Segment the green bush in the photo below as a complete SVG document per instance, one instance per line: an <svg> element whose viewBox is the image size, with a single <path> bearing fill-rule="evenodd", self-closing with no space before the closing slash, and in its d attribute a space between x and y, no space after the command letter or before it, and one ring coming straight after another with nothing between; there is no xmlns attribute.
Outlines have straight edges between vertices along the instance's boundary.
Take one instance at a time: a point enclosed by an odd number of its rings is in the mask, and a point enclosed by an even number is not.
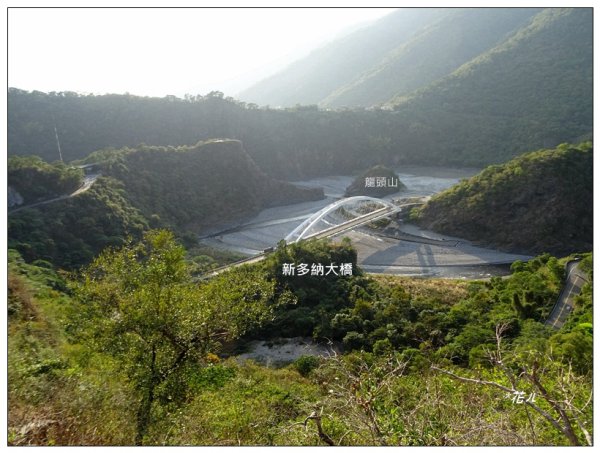
<svg viewBox="0 0 600 453"><path fill-rule="evenodd" d="M319 366L320 361L318 357L314 356L309 356L303 355L294 362L294 366L299 373L304 377L308 376L311 372Z"/></svg>

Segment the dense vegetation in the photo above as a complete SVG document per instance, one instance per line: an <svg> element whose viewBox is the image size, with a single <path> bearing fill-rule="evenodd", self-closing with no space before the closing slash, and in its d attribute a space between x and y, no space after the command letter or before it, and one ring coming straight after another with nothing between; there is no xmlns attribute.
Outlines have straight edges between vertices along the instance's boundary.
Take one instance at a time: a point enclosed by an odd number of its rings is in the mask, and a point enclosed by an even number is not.
<svg viewBox="0 0 600 453"><path fill-rule="evenodd" d="M37 156L22 157L15 156L8 158L7 169L7 174L10 187L17 192L21 199L19 204L29 204L39 201L71 193L81 185L83 180L83 170L69 166L61 162L47 163Z"/></svg>
<svg viewBox="0 0 600 453"><path fill-rule="evenodd" d="M582 444L591 431L591 407L588 400L591 389L591 255L580 264L590 279L579 296L571 319L559 332L542 324L562 283L564 262L546 255L527 263L515 263L511 278L469 283L463 282L366 277L359 272L351 277L340 277L317 302L318 282L298 277L282 279L279 263L293 259L352 260L352 248L315 242L293 247L281 245L271 262L238 268L206 283L192 284L182 249L167 232L151 232L143 241L104 253L78 275L60 277L42 263L28 265L12 250L9 265L9 441L14 444L143 444L258 445L365 445ZM303 358L289 368L273 369L219 358L219 343L243 334L257 334L256 326L275 314L273 329L286 336L286 307L293 312L304 306L311 313L323 313L323 304L337 304L341 310L330 322L335 338L342 338L347 354L318 359ZM513 389L537 395L534 404L514 404ZM320 329L324 322L316 316L310 322ZM555 423L540 414L542 409Z"/></svg>
<svg viewBox="0 0 600 453"><path fill-rule="evenodd" d="M589 9L559 9L549 8L538 14L528 26L520 30L500 45L477 57L450 75L427 87L397 98L390 103L402 117L411 119L431 142L426 148L431 159L445 159L449 152L459 161L468 159L473 150L482 150L494 143L494 152L505 159L515 155L515 148L523 151L555 146L561 142L576 142L591 139L592 98L589 90L593 79L592 50L592 19ZM566 135L571 135L571 140L559 140ZM433 144L444 143L437 149Z"/></svg>
<svg viewBox="0 0 600 453"><path fill-rule="evenodd" d="M71 268L87 264L106 247L122 245L128 236L140 239L142 231L148 229L148 221L128 202L121 185L112 178L101 177L89 190L74 197L29 209L25 209L8 215L8 246L19 251L26 261L44 260L55 266L63 268Z"/></svg>
<svg viewBox="0 0 600 453"><path fill-rule="evenodd" d="M147 147L97 152L89 158L103 174L89 190L77 196L13 213L8 217L8 233L9 247L17 249L29 263L37 259L46 260L61 268L72 268L88 263L106 247L122 245L128 236L140 238L142 232L150 227L170 227L185 240L199 271L236 258L222 253L220 259L214 261L215 251L198 250L197 235L209 228L214 230L243 220L269 206L321 198L323 190L299 188L288 183L275 180L265 175L247 155L239 141L219 141L188 147ZM33 158L15 158L14 162L33 162L46 167L63 169L61 165L52 166ZM9 184L26 187L15 172L9 173ZM80 170L72 171L64 169L63 173L79 175ZM30 179L27 184L34 187L36 179Z"/></svg>
<svg viewBox="0 0 600 453"><path fill-rule="evenodd" d="M323 191L319 189L299 188L288 183L273 179L260 170L244 149L241 142L233 140L219 140L188 147L153 147L145 146L135 149L94 153L89 159L97 163L104 173L121 181L129 200L148 218L173 228L202 232L208 228L217 229L245 219L268 207L324 198Z"/></svg>
<svg viewBox="0 0 600 453"><path fill-rule="evenodd" d="M337 245L330 245L325 241L312 241L306 244L286 244L282 242L273 254L268 257L263 266L268 274L274 276L280 287L289 289L296 295L298 300L294 307L284 307L272 323L268 324L263 331L256 333L261 337L281 336L283 332L285 337L302 336L311 336L322 339L329 337L331 320L338 311L352 303L353 295L358 289L357 283L362 281L362 274L358 268L356 251L347 242ZM353 270L353 277L330 274L326 276L298 275L293 276L283 275L282 268L287 263L298 265L304 263L310 267L314 264L330 265L334 264L338 266L343 263L351 263Z"/></svg>
<svg viewBox="0 0 600 453"><path fill-rule="evenodd" d="M564 144L555 149L532 152L512 160L505 164L488 167L478 175L466 180L435 196L425 205L413 214L413 219L427 228L464 238L485 242L504 249L538 253L546 251L559 254L592 249L593 233L592 207L593 203L593 152L591 143L585 143L578 146Z"/></svg>
<svg viewBox="0 0 600 453"><path fill-rule="evenodd" d="M413 9L397 12L321 49L248 92L262 103L308 105L277 109L239 102L216 91L203 96L153 98L130 96L8 91L8 177L10 206L61 197L58 201L8 213L8 441L14 445L592 445L593 297L592 246L593 151L590 141L577 146L558 143L588 138L592 130L592 9ZM240 257L200 245L196 237L230 227L270 206L322 198L323 190L302 189L284 181L333 174L355 174L376 164L478 165L503 162L520 155L507 163L496 165L438 195L412 214L412 219L429 228L505 248L539 254L528 262L513 262L510 276L480 282L369 276L357 266L357 253L347 238L335 244L322 239L279 245L260 262L237 266L210 278L199 275ZM235 357L253 339L284 342L291 337L306 337L332 348L329 357L304 356L277 369ZM575 257L587 278L564 325L559 330L545 324L565 280L565 264ZM55 127L66 159L92 164L102 174L88 190L74 197L64 197L82 184L83 170L56 161ZM360 175L346 193L382 196L389 191L365 191L365 178L397 177L389 168L377 166ZM299 273L300 267L351 265L351 275ZM387 105L373 108L322 110L316 104L329 107ZM282 271L292 263L298 272L292 276ZM523 155L523 151L557 146Z"/></svg>
<svg viewBox="0 0 600 453"><path fill-rule="evenodd" d="M419 12L419 9L409 14L448 14L445 22L432 17L424 21L407 19L414 34L427 20L435 21L415 42L400 52L398 63L414 80L428 80L429 67L436 62L458 69L417 89L417 86L390 100L385 108L321 111L316 105L296 106L281 111L224 98L222 92L210 92L207 96L143 98L128 95L81 96L74 93L29 93L11 87L8 94L8 141L10 154L39 155L51 162L57 158L53 139L55 125L67 160L81 158L98 149L135 147L143 142L154 145L187 145L219 136L242 140L251 158L267 173L279 179L315 177L326 174L350 174L376 164L398 165L402 163L475 166L505 161L528 150L592 138L592 35L591 9L545 9L530 20L525 20L531 10ZM422 56L421 45L430 50L447 45L456 51L444 53L448 58L434 58L422 68L402 63L401 54ZM484 30L488 34L481 42L497 43L468 61L467 58L478 51L479 39L464 41L446 39L446 30ZM389 80L410 80L396 75L395 69L377 72ZM366 57L377 53L378 46L367 45ZM502 39L502 31L524 23ZM399 29L383 38L390 45ZM337 78L344 79L339 65L335 65ZM461 27L457 24L470 23L472 27ZM373 86L382 87L388 84L376 82Z"/></svg>
<svg viewBox="0 0 600 453"><path fill-rule="evenodd" d="M377 165L367 170L354 179L351 185L346 188L345 195L346 197L362 195L381 198L387 195L393 194L398 192L406 187L399 179L393 170L381 165Z"/></svg>

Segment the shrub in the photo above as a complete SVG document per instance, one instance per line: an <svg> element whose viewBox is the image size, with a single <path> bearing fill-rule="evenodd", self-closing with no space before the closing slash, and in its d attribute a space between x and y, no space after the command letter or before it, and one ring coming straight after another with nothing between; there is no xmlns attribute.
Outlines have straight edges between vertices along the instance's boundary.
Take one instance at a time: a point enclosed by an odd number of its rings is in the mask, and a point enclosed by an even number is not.
<svg viewBox="0 0 600 453"><path fill-rule="evenodd" d="M304 377L308 376L311 372L319 366L320 361L318 357L314 356L302 356L294 362L294 366L299 373Z"/></svg>

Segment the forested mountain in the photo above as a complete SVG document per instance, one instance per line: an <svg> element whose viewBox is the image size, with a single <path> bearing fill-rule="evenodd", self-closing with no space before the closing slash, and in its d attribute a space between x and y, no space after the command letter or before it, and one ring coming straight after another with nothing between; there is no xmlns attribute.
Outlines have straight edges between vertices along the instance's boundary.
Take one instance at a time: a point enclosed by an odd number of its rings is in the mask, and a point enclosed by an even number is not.
<svg viewBox="0 0 600 453"><path fill-rule="evenodd" d="M86 264L106 247L123 244L127 237L138 237L150 227L169 227L193 244L198 233L207 232L239 222L267 207L323 198L323 190L300 188L269 177L260 170L248 155L240 142L232 140L220 140L188 147L146 147L98 152L89 157L89 161L96 163L96 170L103 174L88 191L75 197L12 213L8 217L8 247L17 249L28 262L40 259L51 261L56 266L70 268ZM10 158L11 166L16 166L15 160L23 166L29 162L26 172L30 173L40 165L35 159ZM25 182L20 179L21 172L9 172L9 184L20 189Z"/></svg>
<svg viewBox="0 0 600 453"><path fill-rule="evenodd" d="M546 9L535 17L532 22L502 44L479 56L450 75L431 85L410 95L396 98L392 102L399 113L419 125L423 136L427 136L432 145L426 147L435 155L445 156L451 153L455 158L466 157L474 150L483 150L492 143L496 143L492 153L507 159L517 151L556 146L558 137L572 135L574 141L591 138L593 102L591 90L593 77L592 17L589 9ZM446 143L439 151L434 151L436 143Z"/></svg>
<svg viewBox="0 0 600 453"><path fill-rule="evenodd" d="M396 166L403 163L477 166L506 161L528 150L591 139L592 127L592 17L590 8L568 9L541 9L404 9L323 49L315 52L306 67L298 61L293 78L282 92L291 95L305 88L312 93L298 102L337 106L346 105L344 99L356 99L350 105L385 104L385 108L321 110L314 104L274 110L224 97L220 91L203 96L152 98L127 95L79 95L71 92L57 93L26 92L12 87L8 93L8 151L10 155L37 155L51 162L58 158L55 127L65 160L80 159L99 149L129 147L145 144L167 146L189 145L202 140L223 137L242 140L250 156L263 171L277 178L300 179L331 174L354 173L377 164ZM267 84L274 90L278 83Z"/></svg>
<svg viewBox="0 0 600 453"><path fill-rule="evenodd" d="M407 41L423 27L444 15L443 10L416 8L393 13L379 20L375 25L365 27L312 52L309 56L292 64L281 72L258 83L240 93L239 98L262 105L281 106L292 106L298 104L318 104L340 87L350 83L368 68L373 67L390 52L397 48L398 44Z"/></svg>
<svg viewBox="0 0 600 453"><path fill-rule="evenodd" d="M120 183L112 178L102 177L87 191L77 196L8 214L7 223L7 240L9 249L16 249L27 262L44 262L47 267L54 268L73 269L88 263L105 248L123 245L127 237L140 238L143 231L149 228L148 220L128 201Z"/></svg>
<svg viewBox="0 0 600 453"><path fill-rule="evenodd" d="M590 142L578 146L560 145L557 149L537 151L523 155L502 165L490 166L479 174L435 196L421 208L411 215L423 227L460 237L479 241L506 249L533 253L548 252L563 254L578 250L591 250L593 239L593 154Z"/></svg>
<svg viewBox="0 0 600 453"><path fill-rule="evenodd" d="M8 89L8 151L10 155L37 155L48 161L58 160L55 126L65 160L80 159L99 149L129 147L143 144L167 146L191 145L201 140L223 137L242 140L249 155L263 171L279 179L302 179L330 174L351 174L378 164L396 166L404 163L481 166L505 161L529 150L592 139L593 86L592 17L590 8L568 9L547 8L540 11L529 9L435 9L399 11L321 51L330 64L317 64L314 74L301 72L284 93L294 93L314 79L315 90L323 90L318 96L309 95L303 102L314 102L319 95L333 104L349 96L371 105L385 103L384 108L323 110L312 104L276 110L225 98L220 91L196 96L154 98L125 95L79 95L75 93L43 93ZM384 62L364 73L357 69L381 52L387 52ZM392 44L396 40L405 43L396 49Z"/></svg>
<svg viewBox="0 0 600 453"><path fill-rule="evenodd" d="M8 90L8 182L11 205L7 220L8 403L7 438L10 445L231 445L332 446L593 445L593 259L593 161L592 134L592 9L414 9L398 12L325 47L253 89L258 103L297 105L283 109L260 107L214 93L163 98ZM219 235L268 207L324 198L323 189L299 187L287 181L326 175L358 175L345 194L386 195L406 187L378 188L377 177L394 182L403 164L493 166L435 196L407 217L421 226L503 249L543 255L512 263L510 276L470 280L489 271L486 265L466 273L469 281L370 274L359 267L359 255L349 238L284 241L254 259L213 273L208 271L239 259L234 251L210 249L198 235ZM280 215L252 223L240 236L253 237L255 225L282 226L309 216L310 207L301 204L302 213L282 208ZM447 254L449 242L433 247L425 236L414 250L422 267L436 266L435 253ZM244 359L256 339L269 349L264 362ZM580 293L570 292L567 271L576 259ZM391 247L381 249L403 261L411 249ZM569 313L558 325L547 322L556 307ZM466 267L450 255L443 265ZM406 176L410 191L421 183ZM294 352L280 348L300 340ZM84 191L68 196L84 182ZM560 293L572 296L561 305ZM330 351L320 356L313 347Z"/></svg>
<svg viewBox="0 0 600 453"><path fill-rule="evenodd" d="M37 156L23 157L14 156L8 159L7 171L10 190L13 194L14 201L12 205L9 200L9 208L13 205L28 204L38 201L52 198L70 193L80 187L83 182L83 169L72 167L60 162L49 164Z"/></svg>
<svg viewBox="0 0 600 453"><path fill-rule="evenodd" d="M165 224L176 228L202 231L210 227L214 228L242 220L268 207L311 200L317 200L324 197L322 189L300 188L289 183L276 180L263 173L245 151L241 142L234 140L217 140L198 144L191 147L142 147L133 150L129 149L114 152L96 153L88 159L98 162L101 172L121 181L129 200L149 218L160 219Z"/></svg>
<svg viewBox="0 0 600 453"><path fill-rule="evenodd" d="M563 110L561 97L533 99L522 107L525 111L536 108L537 103L553 101L552 109L545 112L546 122L535 123L535 118L527 117L531 129L524 126L522 116L512 115L504 117L465 115L448 114L442 118L435 114L435 105L421 108L401 107L398 111L366 110L325 111L309 106L281 110L258 108L227 98L218 92L203 96L152 98L123 95L78 95L74 93L42 93L10 89L8 95L8 155L37 155L50 162L59 159L53 128L56 123L63 156L67 160L82 159L94 151L107 148L136 147L142 143L166 146L187 145L217 137L225 137L242 140L249 155L264 172L278 179L304 179L323 175L356 173L377 164L396 166L407 163L423 164L480 166L504 161L528 150L580 140L581 135L591 135L592 121L590 109L592 81L580 90L590 94L563 100L573 108ZM568 91L575 88L565 85L560 89ZM439 123L432 123L431 118L439 119Z"/></svg>
<svg viewBox="0 0 600 453"><path fill-rule="evenodd" d="M190 145L202 140L223 137L242 140L247 151L262 170L277 178L298 178L364 169L376 162L375 148L370 155L363 152L379 139L375 137L385 125L380 123L381 117L373 112L325 112L309 106L282 111L269 109L261 109L224 97L222 93L216 92L203 96L152 98L127 95L79 95L75 93L41 93L10 89L8 95L8 147L10 155L38 155L48 161L58 160L58 155L54 129L56 124L63 156L67 160L82 159L94 151L107 148L136 147L141 144L168 146Z"/></svg>
<svg viewBox="0 0 600 453"><path fill-rule="evenodd" d="M509 35L528 23L540 9L490 8L443 9L429 8L400 9L375 23L321 48L277 74L243 91L239 96L242 100L275 106L291 106L297 104L317 104L329 108L362 106L366 107L385 103L395 96L411 92L449 74L468 61L502 42Z"/></svg>
<svg viewBox="0 0 600 453"><path fill-rule="evenodd" d="M570 9L499 8L425 9L401 9L366 27L321 48L277 74L240 93L240 99L262 105L287 106L298 104L315 104L330 108L396 104L399 98L436 83L467 65L462 71L481 71L483 78L491 70L499 69L501 74L510 74L526 86L543 78L555 82L562 80L563 71L576 68L583 72L583 79L571 83L585 84L591 65L592 27L592 13L590 8ZM515 90L514 83L495 76L493 87L500 83L499 89ZM463 78L462 90L488 88ZM481 64L484 59L488 67L475 69L472 65ZM509 52L505 59L493 57L494 54ZM509 92L512 99L519 99L519 92ZM512 64L503 67L504 61ZM584 53L586 62L581 61Z"/></svg>

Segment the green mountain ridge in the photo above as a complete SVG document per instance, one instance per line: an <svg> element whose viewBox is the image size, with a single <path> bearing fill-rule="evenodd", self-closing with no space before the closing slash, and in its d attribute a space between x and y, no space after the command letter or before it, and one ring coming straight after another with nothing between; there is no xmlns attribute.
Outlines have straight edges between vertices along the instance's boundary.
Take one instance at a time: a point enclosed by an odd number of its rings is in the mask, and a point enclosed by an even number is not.
<svg viewBox="0 0 600 453"><path fill-rule="evenodd" d="M238 140L220 139L177 148L148 146L108 153L109 160L102 163L102 152L96 154L89 160L98 160L102 172L121 181L130 199L148 217L157 216L175 227L190 230L201 231L241 220L258 213L262 209L279 205L324 198L323 189L303 188L271 178L261 171Z"/></svg>
<svg viewBox="0 0 600 453"><path fill-rule="evenodd" d="M15 191L21 202L14 207L20 204L27 204L68 194L80 187L83 182L84 171L59 162L54 165L45 162L37 156L21 157L15 156L8 160L7 172L10 177L10 190Z"/></svg>
<svg viewBox="0 0 600 453"><path fill-rule="evenodd" d="M320 109L314 104L283 109L261 108L213 92L203 96L152 98L127 95L78 95L74 93L30 93L10 87L8 94L8 155L38 155L50 162L58 157L54 132L56 125L65 160L82 159L97 149L135 147L144 143L163 146L182 146L217 137L242 140L249 155L264 172L277 179L304 179L335 174L352 174L379 163L393 167L404 164L452 166L481 166L504 162L526 151L592 139L593 72L592 17L591 8L548 8L540 11L531 9L401 10L316 52L309 68L297 62L298 77L287 85L289 94L311 84L323 91L303 102L319 102L337 91L336 96L361 96L374 104L388 102L383 108ZM326 78L320 71L329 71Z"/></svg>
<svg viewBox="0 0 600 453"><path fill-rule="evenodd" d="M7 443L12 446L180 445L211 446L576 446L593 444L593 229L593 152L592 139L592 9L452 9L416 8L396 12L325 47L256 87L271 104L309 102L284 109L262 108L212 92L207 95L163 98L8 90L7 138L9 205L49 203L7 212ZM323 189L299 187L287 181L329 175L357 175L344 194L381 196L406 188L372 187L365 178L395 179L403 164L474 166L496 164L438 194L407 216L417 225L495 248L539 256L510 264L510 275L498 276L486 266L455 279L373 274L359 266L359 252L348 237L281 242L260 257L215 273L209 271L240 259L234 251L214 250L197 239L236 226L269 207L325 198ZM437 265L427 239L416 248L385 248L401 260L414 249L422 266ZM308 217L309 209L301 205L302 211L270 219L278 232L290 220ZM423 181L406 168L409 203ZM88 172L97 178L85 191L69 197ZM558 310L568 317L553 326L550 321ZM56 130L62 147L61 161L57 161ZM440 178L420 187L429 189L443 184ZM369 241L380 241L373 227ZM334 108L361 104L378 107Z"/></svg>
<svg viewBox="0 0 600 453"><path fill-rule="evenodd" d="M422 8L394 12L379 20L373 25L362 28L314 51L305 58L293 63L282 71L239 93L238 97L248 102L253 102L261 105L282 106L292 106L298 104L317 104L342 85L350 83L367 68L377 64L389 52L396 48L399 43L407 40L422 27L444 15L444 10Z"/></svg>
<svg viewBox="0 0 600 453"><path fill-rule="evenodd" d="M302 188L271 178L262 172L248 155L238 140L219 140L188 147L146 147L98 152L87 158L103 174L89 190L77 196L13 213L8 218L8 247L17 249L28 262L40 259L47 260L60 267L73 268L87 263L106 247L122 245L128 237L138 238L151 227L168 227L193 243L198 234L241 222L265 208L277 205L319 199L324 196L321 189ZM22 188L22 181L14 181L22 172L19 166L19 170L8 174L8 182ZM33 161L31 166L36 167L38 160L18 158L9 158L9 169L12 161ZM28 181L28 187L36 184L36 179ZM63 168L64 164L56 163L54 167Z"/></svg>
<svg viewBox="0 0 600 453"><path fill-rule="evenodd" d="M567 45L575 54L588 51L587 62L591 61L592 17L591 8L403 8L362 29L326 45L274 75L258 83L239 94L241 99L259 104L288 107L298 104L316 104L326 108L355 107L371 107L379 105L395 105L421 90L428 90L464 66L476 65L496 53L505 51L511 46L517 62L522 63L529 59L536 64L525 68L494 65L494 69L507 72L516 69L515 77L529 79L543 74L548 79L560 80L564 69L577 63L578 56L563 52L558 60L554 54ZM548 45L532 49L529 40L537 38L541 41L547 40Z"/></svg>
<svg viewBox="0 0 600 453"><path fill-rule="evenodd" d="M475 149L480 157L487 155L490 160L494 154L498 163L540 145L547 147L556 146L559 137L565 137L565 141L574 141L580 138L591 138L593 104L591 91L593 76L591 32L592 22L588 11L584 9L547 9L536 16L532 23L504 43L464 65L452 74L427 87L407 96L394 99L395 109L404 117L418 121L422 134L428 138L427 152L443 157L453 154L457 162L467 158Z"/></svg>
<svg viewBox="0 0 600 453"><path fill-rule="evenodd" d="M462 65L503 41L506 37L529 22L540 9L451 9L445 10L442 17L429 23L407 41L401 43L394 49L386 54L379 63L361 74L350 83L342 86L320 101L320 105L333 108L385 104L394 98L425 86L449 74Z"/></svg>
<svg viewBox="0 0 600 453"><path fill-rule="evenodd" d="M490 166L474 177L470 178L435 196L422 207L410 214L420 226L436 231L489 244L502 249L532 253L548 252L558 254L588 251L592 249L593 237L592 195L593 191L593 155L591 142L576 146L564 144L555 149L535 151L516 158L503 165Z"/></svg>

